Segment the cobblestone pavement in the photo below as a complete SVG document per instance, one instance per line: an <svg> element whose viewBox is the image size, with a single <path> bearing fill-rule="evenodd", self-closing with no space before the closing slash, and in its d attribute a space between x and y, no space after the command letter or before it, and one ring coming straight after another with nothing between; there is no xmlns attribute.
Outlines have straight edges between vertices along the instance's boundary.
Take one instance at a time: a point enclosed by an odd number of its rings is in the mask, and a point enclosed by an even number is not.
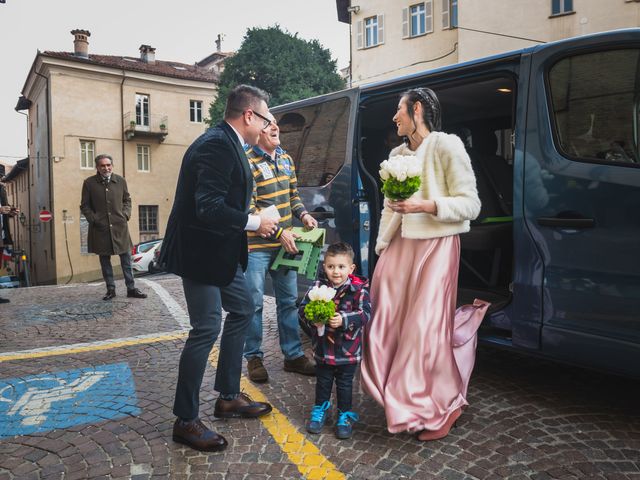
<svg viewBox="0 0 640 480"><path fill-rule="evenodd" d="M266 364L271 382L258 386L242 382L252 395L264 395L277 411L264 420L217 420L213 416L215 366L207 369L201 400L203 418L231 442L227 451L206 455L171 442L172 406L179 354L184 340L179 311L186 309L179 279L166 274L139 280L139 286L149 294L147 301L117 296L114 302L102 302L103 284L42 287L2 291L11 303L0 306L0 479L162 478L225 479L290 479L325 478L372 479L640 479L640 383L481 347L469 392L469 406L450 435L441 441L421 443L408 434L387 434L382 410L356 386L354 409L362 417L351 440L336 440L330 422L320 436L308 435L303 427L313 401L314 379L283 372L272 299L267 298L265 333ZM37 396L44 391L53 392L55 400ZM327 470L314 470L314 465L325 465ZM64 353L55 349L72 344ZM8 354L28 350L23 356Z"/></svg>

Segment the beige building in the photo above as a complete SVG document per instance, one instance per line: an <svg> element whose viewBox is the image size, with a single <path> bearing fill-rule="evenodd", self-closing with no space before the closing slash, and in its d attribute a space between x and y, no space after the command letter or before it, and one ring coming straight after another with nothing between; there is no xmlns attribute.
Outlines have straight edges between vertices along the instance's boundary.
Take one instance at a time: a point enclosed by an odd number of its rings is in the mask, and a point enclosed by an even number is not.
<svg viewBox="0 0 640 480"><path fill-rule="evenodd" d="M32 284L43 284L101 278L98 257L86 253L87 224L79 210L82 181L95 173L94 159L97 154L108 153L114 157L114 172L126 178L133 203L133 209L129 227L133 243L162 237L173 200L177 176L183 154L192 141L205 130L209 105L215 99L219 75L222 51L209 57L199 65L157 60L153 46L141 45L139 58L89 54L88 31L74 29L74 52L38 52L26 80L16 110L28 112L28 134L29 160L9 181L12 200L25 215L16 223L16 246L28 254ZM44 210L50 211L53 217L49 223L41 221L38 213Z"/></svg>
<svg viewBox="0 0 640 480"><path fill-rule="evenodd" d="M429 0L420 2L413 0L336 0L339 21L351 24L351 77L353 86L375 82L508 51L575 36L616 29L640 26L640 0L544 0L540 1L520 0Z"/></svg>

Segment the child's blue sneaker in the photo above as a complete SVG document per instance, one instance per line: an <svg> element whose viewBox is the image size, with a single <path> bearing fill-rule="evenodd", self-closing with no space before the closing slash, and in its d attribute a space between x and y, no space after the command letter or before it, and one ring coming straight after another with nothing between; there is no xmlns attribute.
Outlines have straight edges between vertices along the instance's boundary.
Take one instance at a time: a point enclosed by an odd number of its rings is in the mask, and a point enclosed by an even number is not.
<svg viewBox="0 0 640 480"><path fill-rule="evenodd" d="M335 433L337 438L342 439L349 439L352 435L353 425L359 420L359 416L354 412L346 411L348 412L339 412L338 419L336 425L336 429Z"/></svg>
<svg viewBox="0 0 640 480"><path fill-rule="evenodd" d="M325 401L322 405L315 405L312 409L310 419L306 425L306 430L310 433L316 434L320 433L324 425L326 418L326 412L330 407L331 405L329 401Z"/></svg>

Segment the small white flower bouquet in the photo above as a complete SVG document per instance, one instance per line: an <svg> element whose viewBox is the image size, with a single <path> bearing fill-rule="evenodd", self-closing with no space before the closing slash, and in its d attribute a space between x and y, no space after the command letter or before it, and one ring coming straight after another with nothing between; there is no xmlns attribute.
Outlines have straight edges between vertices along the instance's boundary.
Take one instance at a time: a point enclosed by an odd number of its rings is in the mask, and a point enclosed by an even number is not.
<svg viewBox="0 0 640 480"><path fill-rule="evenodd" d="M382 191L385 196L393 200L403 200L409 198L419 189L421 183L422 163L414 156L394 156L389 159L384 161L380 165L379 175L383 181Z"/></svg>
<svg viewBox="0 0 640 480"><path fill-rule="evenodd" d="M307 320L312 323L319 323L324 324L318 328L318 335L322 336L324 332L324 326L335 314L335 304L333 299L336 294L336 289L323 285L313 287L308 294L310 301L304 308L304 313Z"/></svg>

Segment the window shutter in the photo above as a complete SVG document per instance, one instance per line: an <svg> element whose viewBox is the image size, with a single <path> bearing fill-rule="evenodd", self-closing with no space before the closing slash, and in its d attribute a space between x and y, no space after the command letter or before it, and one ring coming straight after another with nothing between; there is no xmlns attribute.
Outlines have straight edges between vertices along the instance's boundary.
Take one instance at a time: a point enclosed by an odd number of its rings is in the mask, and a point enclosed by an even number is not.
<svg viewBox="0 0 640 480"><path fill-rule="evenodd" d="M363 47L363 21L361 20L356 22L356 48L358 49L362 49Z"/></svg>
<svg viewBox="0 0 640 480"><path fill-rule="evenodd" d="M402 39L407 38L410 36L409 29L409 11L408 7L402 9Z"/></svg>
<svg viewBox="0 0 640 480"><path fill-rule="evenodd" d="M425 4L425 33L429 33L433 32L433 0L428 0Z"/></svg>
<svg viewBox="0 0 640 480"><path fill-rule="evenodd" d="M378 15L377 19L378 21L378 44L383 44L384 42L384 15Z"/></svg>
<svg viewBox="0 0 640 480"><path fill-rule="evenodd" d="M446 29L450 27L449 14L450 5L449 0L442 0L442 29Z"/></svg>

